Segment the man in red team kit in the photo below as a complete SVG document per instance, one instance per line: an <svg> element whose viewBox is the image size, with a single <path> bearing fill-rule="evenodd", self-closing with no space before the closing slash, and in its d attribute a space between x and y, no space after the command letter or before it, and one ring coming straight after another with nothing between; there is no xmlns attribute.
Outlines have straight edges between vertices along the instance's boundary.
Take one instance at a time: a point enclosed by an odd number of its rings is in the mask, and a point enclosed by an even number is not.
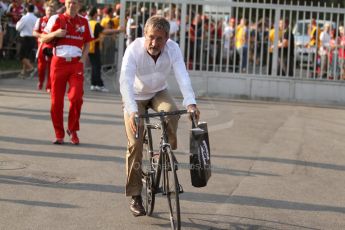
<svg viewBox="0 0 345 230"><path fill-rule="evenodd" d="M89 49L89 42L93 39L88 20L76 14L79 8L78 0L65 0L65 5L66 9L65 13L51 16L44 30L44 34L40 41L53 44L53 54L50 73L51 81L51 115L56 137L54 144L64 144L65 131L63 121L64 96L66 91L66 85L69 84L68 94L68 98L70 102L69 110L67 134L71 137L71 144L79 145L79 139L77 135L79 128L79 122L81 109L83 102L84 63L86 62Z"/></svg>
<svg viewBox="0 0 345 230"><path fill-rule="evenodd" d="M49 47L48 43L43 43L39 42L42 33L49 19L54 13L54 6L48 3L45 3L45 16L40 18L37 20L34 28L33 35L38 38L38 48L36 56L37 58L38 79L39 81L37 85L37 87L40 91L43 87L43 84L45 80L45 76L47 75L46 90L48 92L50 92L51 87L50 80L49 71L50 73L51 54L46 52L52 48L50 47Z"/></svg>

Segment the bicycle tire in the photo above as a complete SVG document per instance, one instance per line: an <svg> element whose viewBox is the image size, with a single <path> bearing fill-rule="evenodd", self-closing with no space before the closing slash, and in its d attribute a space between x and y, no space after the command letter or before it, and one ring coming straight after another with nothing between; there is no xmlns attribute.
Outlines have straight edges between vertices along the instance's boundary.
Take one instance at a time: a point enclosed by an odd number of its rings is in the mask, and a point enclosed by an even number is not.
<svg viewBox="0 0 345 230"><path fill-rule="evenodd" d="M154 208L155 200L155 193L153 193L152 189L153 177L151 173L149 173L143 177L143 193L142 191L143 196L144 206L146 213L147 216L151 216L153 212Z"/></svg>
<svg viewBox="0 0 345 230"><path fill-rule="evenodd" d="M165 184L166 188L165 189L167 197L169 207L170 217L171 227L173 230L177 230L181 229L180 205L179 198L180 186L178 181L175 162L173 158L173 154L170 148L168 146L166 150L166 151L168 158L165 165L166 169L164 174L165 176Z"/></svg>
<svg viewBox="0 0 345 230"><path fill-rule="evenodd" d="M155 174L155 170L151 170L153 169L152 165L150 150L146 140L148 138L146 134L147 134L146 130L145 129L144 136L143 157L142 176L142 180L143 186L142 193L145 211L147 216L151 216L154 209L155 199L155 194L152 189Z"/></svg>

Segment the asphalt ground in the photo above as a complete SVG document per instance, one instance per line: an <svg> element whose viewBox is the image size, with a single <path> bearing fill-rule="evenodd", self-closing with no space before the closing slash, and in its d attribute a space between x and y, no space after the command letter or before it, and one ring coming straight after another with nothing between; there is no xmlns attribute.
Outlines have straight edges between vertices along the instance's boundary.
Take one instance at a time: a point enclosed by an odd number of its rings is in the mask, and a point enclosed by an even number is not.
<svg viewBox="0 0 345 230"><path fill-rule="evenodd" d="M206 188L192 188L189 171L189 129L191 125L186 117L181 118L178 135L179 147L175 154L180 164L178 175L185 192L181 196L182 225L183 229L322 229L345 229L345 110L341 108L314 107L303 105L248 101L210 99L198 99L203 121L208 121L211 146L212 176ZM0 78L0 229L139 229L170 229L166 197L158 195L153 216L135 218L129 211L129 199L124 196L126 137L124 131L120 96L114 90L118 85L108 77L105 84L112 90L108 93L91 92L86 81L84 101L81 118L80 145L74 146L68 143L61 146L53 145L54 134L50 118L50 105L49 94L36 90L37 79ZM65 124L67 119L68 99L65 100ZM181 105L182 99L176 98L177 103Z"/></svg>

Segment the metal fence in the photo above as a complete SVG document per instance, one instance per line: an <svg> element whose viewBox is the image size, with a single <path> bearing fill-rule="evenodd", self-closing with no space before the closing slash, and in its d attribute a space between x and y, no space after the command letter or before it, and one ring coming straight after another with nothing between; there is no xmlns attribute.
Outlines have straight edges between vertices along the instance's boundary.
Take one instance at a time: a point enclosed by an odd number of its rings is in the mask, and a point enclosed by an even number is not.
<svg viewBox="0 0 345 230"><path fill-rule="evenodd" d="M126 27L126 35L119 40L118 66L121 64L121 60L125 47L136 38L143 35L143 26L148 17L158 14L167 18L171 25L171 31L170 38L178 42L183 53L188 71L199 71L216 73L226 73L232 76L245 75L265 77L311 79L322 79L336 81L345 79L344 69L345 51L345 35L342 28L345 23L344 9L337 6L316 5L300 5L245 2L196 0L186 1L179 0L173 1L160 0L156 1L146 0L141 1L131 0L121 0L122 8L120 17L121 24ZM324 29L328 24L332 27L328 32ZM311 27L315 21L316 27Z"/></svg>

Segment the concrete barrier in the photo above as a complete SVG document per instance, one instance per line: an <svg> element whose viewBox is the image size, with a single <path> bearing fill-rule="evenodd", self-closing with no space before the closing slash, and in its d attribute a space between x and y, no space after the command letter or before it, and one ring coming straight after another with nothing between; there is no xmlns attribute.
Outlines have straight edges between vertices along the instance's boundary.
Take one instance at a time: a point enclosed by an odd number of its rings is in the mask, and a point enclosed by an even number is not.
<svg viewBox="0 0 345 230"><path fill-rule="evenodd" d="M247 75L229 76L229 74L225 74L221 77L218 72L216 76L206 76L213 73L199 72L190 72L190 75L192 83L196 96L203 97L218 97L223 98L246 99L267 100L271 101L294 102L318 104L337 105L345 105L345 82L308 79L281 79L265 77L255 77ZM168 80L169 84L169 88L174 95L181 96L178 85L173 75Z"/></svg>

